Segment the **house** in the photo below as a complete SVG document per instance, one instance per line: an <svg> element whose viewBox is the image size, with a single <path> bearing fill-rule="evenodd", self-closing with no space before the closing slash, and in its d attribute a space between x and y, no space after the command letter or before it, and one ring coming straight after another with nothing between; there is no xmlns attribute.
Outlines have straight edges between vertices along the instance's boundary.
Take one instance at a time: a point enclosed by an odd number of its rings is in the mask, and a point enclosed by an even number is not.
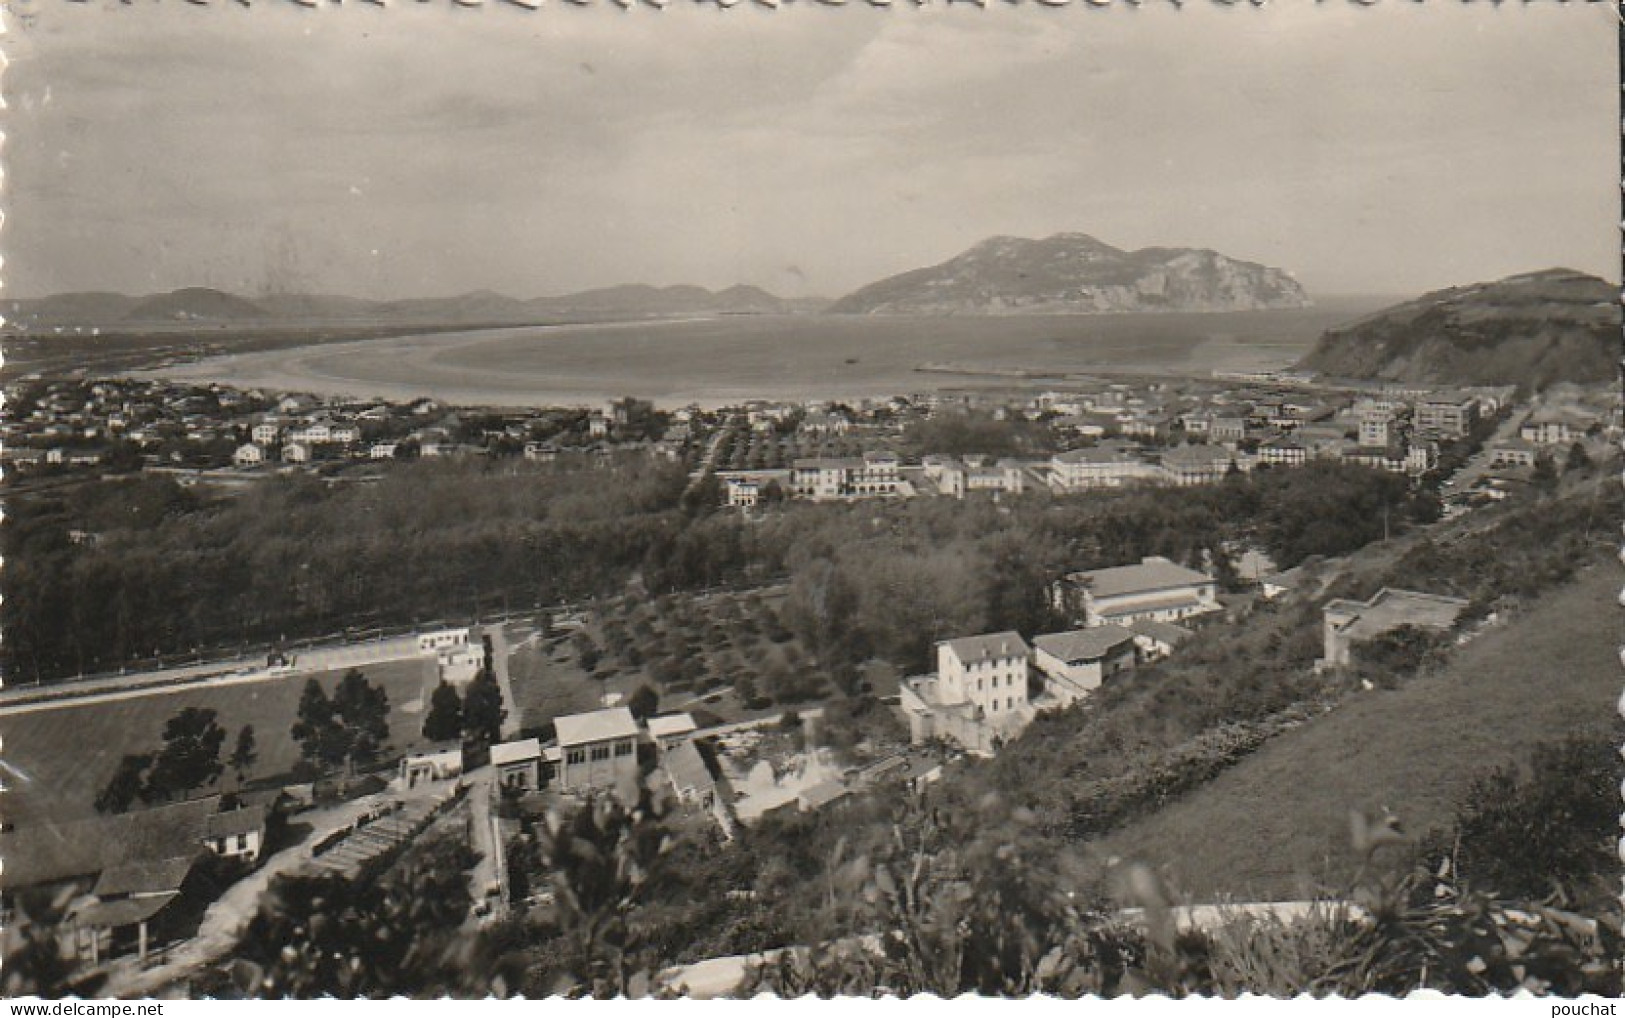
<svg viewBox="0 0 1625 1018"><path fill-rule="evenodd" d="M618 707L581 714L562 716L555 720L559 754L557 776L560 789L573 792L598 789L613 790L636 781L638 770L636 751L640 728L628 708Z"/></svg>
<svg viewBox="0 0 1625 1018"><path fill-rule="evenodd" d="M803 418L798 429L804 435L819 437L845 434L851 429L851 422L847 415L839 411L825 411L815 410L807 413Z"/></svg>
<svg viewBox="0 0 1625 1018"><path fill-rule="evenodd" d="M260 445L253 443L248 443L238 447L233 454L233 462L235 466L246 468L261 465L265 460L264 451Z"/></svg>
<svg viewBox="0 0 1625 1018"><path fill-rule="evenodd" d="M973 754L991 755L1003 742L1018 735L1031 720L1033 712L1027 697L1031 650L1019 633L1008 631L938 642L938 672L905 680L899 690L899 707L909 722L914 745L939 738L954 742Z"/></svg>
<svg viewBox="0 0 1625 1018"><path fill-rule="evenodd" d="M282 461L290 463L308 463L312 457L308 446L297 442L289 442L282 447Z"/></svg>
<svg viewBox="0 0 1625 1018"><path fill-rule="evenodd" d="M697 728L696 723L689 713L672 714L647 718L646 725L649 736L659 751L664 754L681 744L690 741Z"/></svg>
<svg viewBox="0 0 1625 1018"><path fill-rule="evenodd" d="M90 893L92 898L77 903L71 908L66 921L68 945L77 957L84 958L87 953L92 964L128 951L132 938L138 959L145 962L148 951L151 925L169 905L179 897L180 889L196 863L198 855L194 852L162 859L115 864L102 871Z"/></svg>
<svg viewBox="0 0 1625 1018"><path fill-rule="evenodd" d="M439 679L453 686L461 686L473 680L484 665L484 647L479 644L462 643L438 649L435 653Z"/></svg>
<svg viewBox="0 0 1625 1018"><path fill-rule="evenodd" d="M1171 656L1178 647L1194 635L1192 631L1176 624L1152 619L1138 619L1128 624L1127 628L1132 632L1140 661L1146 663L1154 662Z"/></svg>
<svg viewBox="0 0 1625 1018"><path fill-rule="evenodd" d="M1492 444L1489 450L1491 468L1522 467L1533 467L1538 454L1536 446L1527 440L1516 438Z"/></svg>
<svg viewBox="0 0 1625 1018"><path fill-rule="evenodd" d="M1414 413L1414 426L1417 433L1424 437L1435 439L1454 439L1463 437L1470 433L1479 420L1479 401L1475 396L1458 394L1450 395L1441 394L1422 400L1416 405Z"/></svg>
<svg viewBox="0 0 1625 1018"><path fill-rule="evenodd" d="M747 509L756 507L761 502L761 486L753 480L737 479L727 479L725 487L727 505L734 508Z"/></svg>
<svg viewBox="0 0 1625 1018"><path fill-rule="evenodd" d="M1089 627L1110 623L1127 624L1140 619L1176 621L1220 610L1214 577L1179 565L1163 557L1150 555L1137 564L1069 574L1056 586L1056 607L1071 611Z"/></svg>
<svg viewBox="0 0 1625 1018"><path fill-rule="evenodd" d="M396 442L376 442L369 447L368 455L371 460L386 460L395 458L399 447Z"/></svg>
<svg viewBox="0 0 1625 1018"><path fill-rule="evenodd" d="M263 447L275 446L282 431L281 422L275 419L268 418L255 424L250 430L250 436L253 442Z"/></svg>
<svg viewBox="0 0 1625 1018"><path fill-rule="evenodd" d="M1392 445L1397 437L1397 417L1393 410L1380 405L1371 405L1360 411L1358 421L1357 442L1362 449L1385 449Z"/></svg>
<svg viewBox="0 0 1625 1018"><path fill-rule="evenodd" d="M1046 676L1046 691L1064 707L1087 696L1109 679L1134 667L1137 655L1134 632L1118 625L1105 625L1060 633L1040 635L1033 640L1035 666Z"/></svg>
<svg viewBox="0 0 1625 1018"><path fill-rule="evenodd" d="M1207 445L1186 445L1167 450L1162 456L1161 473L1168 482L1178 486L1189 486L1214 483L1223 479L1232 469L1241 470L1250 465L1246 459L1221 446Z"/></svg>
<svg viewBox="0 0 1625 1018"><path fill-rule="evenodd" d="M399 768L399 781L404 788L410 789L422 783L447 780L461 775L463 771L463 757L460 748L432 753L412 754L402 758Z"/></svg>
<svg viewBox="0 0 1625 1018"><path fill-rule="evenodd" d="M1353 646L1406 626L1438 631L1450 630L1468 605L1466 600L1448 596L1389 588L1384 588L1367 601L1339 599L1328 602L1323 609L1324 666L1343 667L1351 663Z"/></svg>
<svg viewBox="0 0 1625 1018"><path fill-rule="evenodd" d="M499 786L506 789L538 790L541 785L541 764L543 752L539 739L531 738L492 745L490 752L490 760L496 774Z"/></svg>
<svg viewBox="0 0 1625 1018"><path fill-rule="evenodd" d="M601 411L595 411L588 417L588 432L590 437L599 438L608 436L611 428L611 419Z"/></svg>
<svg viewBox="0 0 1625 1018"><path fill-rule="evenodd" d="M260 804L212 814L207 819L204 836L205 842L214 853L222 857L243 859L251 863L260 858L266 831L266 809Z"/></svg>
<svg viewBox="0 0 1625 1018"><path fill-rule="evenodd" d="M1520 427L1519 438L1536 445L1569 445L1583 437L1591 422L1574 412L1560 408L1544 407L1533 412Z"/></svg>
<svg viewBox="0 0 1625 1018"><path fill-rule="evenodd" d="M1260 444L1257 453L1258 462L1278 466L1301 466L1309 459L1309 450L1302 444L1294 439L1286 437L1279 437Z"/></svg>
<svg viewBox="0 0 1625 1018"><path fill-rule="evenodd" d="M1215 443L1233 446L1245 440L1247 436L1247 422L1245 418L1232 416L1216 416L1211 419L1207 432L1210 440Z"/></svg>
<svg viewBox="0 0 1625 1018"><path fill-rule="evenodd" d="M1120 487L1137 480L1147 479L1152 475L1147 465L1116 448L1096 447L1073 450L1057 454L1051 458L1051 471L1054 485L1058 490L1070 492L1100 488Z"/></svg>

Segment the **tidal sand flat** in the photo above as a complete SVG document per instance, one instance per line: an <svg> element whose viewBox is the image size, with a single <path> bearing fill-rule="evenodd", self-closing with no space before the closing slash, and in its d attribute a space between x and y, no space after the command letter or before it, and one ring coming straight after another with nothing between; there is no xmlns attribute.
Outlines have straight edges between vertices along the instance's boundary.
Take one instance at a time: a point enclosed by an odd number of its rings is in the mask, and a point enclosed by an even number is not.
<svg viewBox="0 0 1625 1018"><path fill-rule="evenodd" d="M520 405L589 403L630 394L666 405L714 405L745 399L860 398L963 384L981 372L1064 376L1091 371L1206 374L1214 370L1285 368L1301 356L1327 327L1350 320L1381 303L1348 297L1306 309L1215 314L1157 314L1006 317L758 316L510 328L400 337L209 358L150 372L167 378L218 381L240 386L399 399L427 395L464 404ZM955 371L921 369L950 364Z"/></svg>

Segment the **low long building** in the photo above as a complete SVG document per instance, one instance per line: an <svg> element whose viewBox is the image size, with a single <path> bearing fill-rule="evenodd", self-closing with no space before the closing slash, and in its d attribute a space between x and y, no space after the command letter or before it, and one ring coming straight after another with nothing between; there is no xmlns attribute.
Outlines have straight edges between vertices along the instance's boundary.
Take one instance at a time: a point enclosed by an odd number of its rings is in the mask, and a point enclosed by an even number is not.
<svg viewBox="0 0 1625 1018"><path fill-rule="evenodd" d="M1175 622L1221 610L1217 597L1217 583L1213 576L1179 565L1164 557L1148 556L1137 564L1068 574L1057 586L1054 597L1059 608L1071 612L1088 627L1111 623L1125 625L1141 619Z"/></svg>
<svg viewBox="0 0 1625 1018"><path fill-rule="evenodd" d="M1063 707L1086 697L1111 678L1134 667L1137 660L1136 636L1133 631L1117 625L1105 625L1066 632L1041 635L1034 638L1034 664L1045 675L1045 691Z"/></svg>
<svg viewBox="0 0 1625 1018"><path fill-rule="evenodd" d="M1324 664L1333 667L1348 666L1352 661L1354 645L1407 626L1436 631L1445 631L1453 627L1469 603L1463 599L1430 593L1384 588L1367 601L1339 599L1327 603L1323 609Z"/></svg>

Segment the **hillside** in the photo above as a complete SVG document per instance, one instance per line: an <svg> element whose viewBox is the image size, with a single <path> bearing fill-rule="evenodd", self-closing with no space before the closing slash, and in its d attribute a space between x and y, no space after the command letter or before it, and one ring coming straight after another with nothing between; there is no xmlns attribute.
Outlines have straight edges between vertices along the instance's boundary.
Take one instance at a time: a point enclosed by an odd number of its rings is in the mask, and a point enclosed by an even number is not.
<svg viewBox="0 0 1625 1018"><path fill-rule="evenodd" d="M1300 285L1282 270L1230 258L1215 251L1177 248L1148 248L1127 253L1082 233L1062 233L1040 240L1006 237L991 237L945 263L899 274L861 288L838 301L827 310L836 314L1035 314L1179 311L1234 311L1305 307L1311 303Z"/></svg>
<svg viewBox="0 0 1625 1018"><path fill-rule="evenodd" d="M250 323L261 325L303 326L336 324L511 325L689 315L805 313L807 302L787 301L755 286L738 285L714 292L698 286L623 285L525 301L484 289L449 297L378 301L327 294L279 293L249 299L214 289L195 287L140 297L112 293L84 292L0 303L0 310L9 325L34 330L59 327L113 329L156 325Z"/></svg>
<svg viewBox="0 0 1625 1018"><path fill-rule="evenodd" d="M1460 650L1441 672L1414 680L1396 690L1365 692L1329 715L1280 736L1203 787L1093 844L1101 854L1140 859L1167 870L1181 890L1195 900L1296 898L1313 890L1304 880L1335 889L1348 879L1356 865L1347 834L1350 810L1389 807L1412 837L1447 824L1472 781L1488 769L1525 758L1533 744L1608 725L1619 692L1613 600L1620 580L1612 565L1597 565L1511 621Z"/></svg>
<svg viewBox="0 0 1625 1018"><path fill-rule="evenodd" d="M1618 290L1602 279L1565 269L1552 269L1431 293L1325 333L1299 367L1333 377L1420 383L1471 385L1527 384L1539 389L1557 382L1592 382L1612 379L1620 337Z"/></svg>
<svg viewBox="0 0 1625 1018"><path fill-rule="evenodd" d="M714 292L698 286L678 285L661 288L647 285L624 285L586 291L529 302L532 308L558 314L605 316L654 316L680 314L786 313L790 310L784 301L757 287L740 285Z"/></svg>

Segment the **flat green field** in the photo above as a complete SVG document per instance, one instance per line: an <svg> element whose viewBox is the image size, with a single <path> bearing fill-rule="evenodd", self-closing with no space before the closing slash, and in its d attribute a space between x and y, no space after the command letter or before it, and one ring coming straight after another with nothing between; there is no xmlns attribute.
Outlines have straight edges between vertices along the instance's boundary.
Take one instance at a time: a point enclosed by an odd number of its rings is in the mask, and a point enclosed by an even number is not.
<svg viewBox="0 0 1625 1018"><path fill-rule="evenodd" d="M300 757L289 730L295 721L298 701L308 674L288 678L214 687L198 686L124 700L74 705L14 715L0 714L0 758L7 766L5 794L0 795L0 819L21 827L94 815L93 801L125 754L158 749L165 721L182 709L194 706L216 710L228 737L222 756L229 754L241 725L254 726L259 758L249 780L286 773ZM436 673L432 658L375 663L361 668L370 681L384 686L391 706L391 746L399 751L421 743L421 697ZM342 670L317 675L330 692L342 674Z"/></svg>
<svg viewBox="0 0 1625 1018"><path fill-rule="evenodd" d="M1448 826L1474 778L1495 767L1526 759L1533 744L1586 730L1607 730L1622 686L1616 655L1622 637L1618 606L1619 570L1598 564L1509 623L1462 648L1445 669L1396 690L1365 692L1327 716L1278 738L1201 789L1095 843L1102 855L1143 860L1162 869L1192 901L1294 899L1319 891L1343 891L1357 864L1349 845L1349 811L1386 806L1397 815L1409 836Z"/></svg>

